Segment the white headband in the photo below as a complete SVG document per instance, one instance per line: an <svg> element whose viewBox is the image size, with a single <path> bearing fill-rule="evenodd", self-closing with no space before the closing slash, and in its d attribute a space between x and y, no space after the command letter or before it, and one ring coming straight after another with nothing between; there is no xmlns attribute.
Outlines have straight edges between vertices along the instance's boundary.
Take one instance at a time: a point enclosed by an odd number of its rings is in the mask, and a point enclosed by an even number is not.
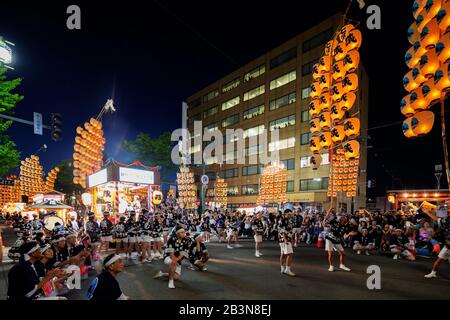
<svg viewBox="0 0 450 320"><path fill-rule="evenodd" d="M24 255L24 260L26 261L30 260L31 256L30 258L30 254L40 249L40 247L41 246L37 245L31 249L25 254Z"/></svg>
<svg viewBox="0 0 450 320"><path fill-rule="evenodd" d="M185 229L182 228L178 230L177 229L176 233L185 232Z"/></svg>
<svg viewBox="0 0 450 320"><path fill-rule="evenodd" d="M52 245L47 244L47 245L43 247L39 250L41 250L41 253L43 253L52 247L50 246Z"/></svg>
<svg viewBox="0 0 450 320"><path fill-rule="evenodd" d="M111 259L104 264L105 269L106 268L108 267L117 261L121 259L122 258L118 255L114 255Z"/></svg>

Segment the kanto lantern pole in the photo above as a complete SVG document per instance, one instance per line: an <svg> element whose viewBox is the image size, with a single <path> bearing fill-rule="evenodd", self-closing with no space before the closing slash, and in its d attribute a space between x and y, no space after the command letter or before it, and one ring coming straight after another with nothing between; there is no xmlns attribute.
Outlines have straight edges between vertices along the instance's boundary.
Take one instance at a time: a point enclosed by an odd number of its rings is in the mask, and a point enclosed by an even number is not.
<svg viewBox="0 0 450 320"><path fill-rule="evenodd" d="M445 164L445 168L447 180L447 182L450 188L450 175L449 160L447 142L446 134L445 115L445 102L444 95L441 95L441 103L440 101L441 109L441 119L442 137L444 156Z"/></svg>

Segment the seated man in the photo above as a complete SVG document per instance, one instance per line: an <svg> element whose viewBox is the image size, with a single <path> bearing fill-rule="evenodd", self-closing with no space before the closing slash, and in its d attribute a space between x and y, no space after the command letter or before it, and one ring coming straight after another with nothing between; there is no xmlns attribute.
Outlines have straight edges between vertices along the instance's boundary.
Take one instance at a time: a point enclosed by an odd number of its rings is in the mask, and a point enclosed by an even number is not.
<svg viewBox="0 0 450 320"><path fill-rule="evenodd" d="M375 249L375 241L369 235L368 229L364 229L363 228L362 233L358 233L357 238L356 236L354 247L353 245L353 250L356 251L359 256L363 250L367 256L371 254L368 252Z"/></svg>
<svg viewBox="0 0 450 320"><path fill-rule="evenodd" d="M207 250L205 245L203 242L203 238L201 234L195 234L193 238L194 241L192 242L190 247L189 250L189 260L193 266L195 266L198 270L202 271L206 271L207 269L205 265L209 258L208 250ZM195 270L195 268L194 267L190 268Z"/></svg>
<svg viewBox="0 0 450 320"><path fill-rule="evenodd" d="M168 240L167 245L164 256L164 263L169 266L168 273L163 273L160 270L153 278L159 278L166 275L169 279L168 287L171 289L175 289L174 280L178 280L181 274L181 261L185 258L189 258L188 252L190 245L190 241L186 237L186 233L185 229L181 226L176 226L174 231Z"/></svg>
<svg viewBox="0 0 450 320"><path fill-rule="evenodd" d="M397 228L393 233L390 238L389 245L390 243L390 249L393 254L394 252L394 256L393 259L396 260L400 257L402 257L410 261L414 261L416 259L415 258L412 254L407 248L409 241L406 237L406 240L404 236L402 233L402 229Z"/></svg>

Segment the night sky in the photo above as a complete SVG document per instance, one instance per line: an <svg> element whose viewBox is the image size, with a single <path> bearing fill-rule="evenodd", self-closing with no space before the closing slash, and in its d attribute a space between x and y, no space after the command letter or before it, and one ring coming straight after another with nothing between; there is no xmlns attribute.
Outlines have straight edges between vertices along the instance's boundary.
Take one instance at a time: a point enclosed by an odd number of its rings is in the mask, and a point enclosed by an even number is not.
<svg viewBox="0 0 450 320"><path fill-rule="evenodd" d="M29 2L19 1L2 3L0 18L0 35L15 43L13 72L9 72L9 77L20 77L24 79L18 91L26 97L16 108L16 116L30 120L34 111L44 113L44 123L49 125L51 112L61 113L64 119L64 138L62 142L51 142L49 131L45 131L43 137L34 135L31 126L14 123L9 134L25 157L33 153L44 143L48 145L48 151L40 155L45 168L49 170L61 161L72 157L75 128L90 117L97 114L108 98L114 97L117 113L103 117L107 141L106 152L119 160L126 162L134 160L119 147L123 139L132 139L140 132L146 132L153 136L181 127L181 102L201 88L229 73L339 11L345 11L348 0L262 2L258 1L130 1L117 3L108 1L56 1ZM369 135L371 148L369 152L369 179L376 178L376 193L383 194L386 188L435 188L434 165L443 162L439 120L430 135L416 140L408 140L402 135L401 124L404 118L399 109L400 101L406 94L401 83L403 75L408 71L404 61L404 55L409 46L405 32L413 20L410 8L413 2L404 0L378 1L365 0L367 5L378 4L382 10L382 30L369 30L364 26L368 15L358 9L355 0L348 15L353 19L362 21L364 37L362 58L369 75L370 85ZM69 31L66 27L66 7L71 4L80 5L82 13L82 30Z"/></svg>

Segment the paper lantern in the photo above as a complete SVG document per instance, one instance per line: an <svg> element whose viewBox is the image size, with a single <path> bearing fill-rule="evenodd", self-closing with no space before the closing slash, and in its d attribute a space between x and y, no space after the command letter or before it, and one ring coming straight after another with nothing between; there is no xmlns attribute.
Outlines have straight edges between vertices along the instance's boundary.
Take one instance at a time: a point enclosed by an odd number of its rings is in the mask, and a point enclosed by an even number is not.
<svg viewBox="0 0 450 320"><path fill-rule="evenodd" d="M360 146L359 142L355 140L350 140L352 141L349 141L344 144L344 152L346 160L350 160L359 157Z"/></svg>
<svg viewBox="0 0 450 320"><path fill-rule="evenodd" d="M426 2L423 11L420 13L424 15L424 19L426 20L430 20L434 18L437 15L441 8L442 0L426 0Z"/></svg>
<svg viewBox="0 0 450 320"><path fill-rule="evenodd" d="M315 133L320 132L321 128L320 125L319 121L320 122L318 118L317 118L310 120L310 131L311 133Z"/></svg>
<svg viewBox="0 0 450 320"><path fill-rule="evenodd" d="M433 127L434 123L434 113L431 111L422 111L417 113L412 117L411 124L411 128L414 134L419 137L425 135L429 133Z"/></svg>
<svg viewBox="0 0 450 320"><path fill-rule="evenodd" d="M350 138L355 138L353 137L359 136L361 127L359 118L348 118L344 123L344 127L345 135Z"/></svg>
<svg viewBox="0 0 450 320"><path fill-rule="evenodd" d="M414 81L413 74L413 70L410 70L403 78L403 85L406 91L410 92L418 88L420 86Z"/></svg>
<svg viewBox="0 0 450 320"><path fill-rule="evenodd" d="M355 27L355 26L351 24L348 24L341 28L337 37L338 41L341 42L345 41L345 40L349 34L349 32L356 28Z"/></svg>
<svg viewBox="0 0 450 320"><path fill-rule="evenodd" d="M436 102L440 100L441 96L441 92L434 84L434 79L432 78L430 79L422 85L422 95L425 99L426 100L426 104L429 107L435 103Z"/></svg>
<svg viewBox="0 0 450 320"><path fill-rule="evenodd" d="M321 73L319 69L319 64L317 63L318 64L314 64L312 70L312 76L314 80L315 81L319 79L321 75Z"/></svg>
<svg viewBox="0 0 450 320"><path fill-rule="evenodd" d="M327 92L329 89L331 85L331 78L329 73L324 73L319 77L318 81L321 92L322 93Z"/></svg>
<svg viewBox="0 0 450 320"><path fill-rule="evenodd" d="M425 15L423 11L418 15L418 16L415 22L418 32L421 32L426 24L432 19L425 19Z"/></svg>
<svg viewBox="0 0 450 320"><path fill-rule="evenodd" d="M312 100L317 99L318 99L320 95L321 92L318 81L316 81L311 84L310 96Z"/></svg>
<svg viewBox="0 0 450 320"><path fill-rule="evenodd" d="M426 2L426 0L418 0L414 1L412 8L414 19L417 19L418 15L421 13L425 6Z"/></svg>
<svg viewBox="0 0 450 320"><path fill-rule="evenodd" d="M441 69L437 70L434 76L434 84L437 89L444 93L450 91L450 78L448 72Z"/></svg>
<svg viewBox="0 0 450 320"><path fill-rule="evenodd" d="M344 70L349 73L353 72L358 68L360 60L360 55L358 51L359 50L353 50L349 52L348 52L345 57L343 61Z"/></svg>
<svg viewBox="0 0 450 320"><path fill-rule="evenodd" d="M421 88L419 87L410 94L410 104L411 106L414 110L414 112L427 109L429 106L427 103L427 101L423 95L422 92Z"/></svg>
<svg viewBox="0 0 450 320"><path fill-rule="evenodd" d="M450 33L447 33L442 36L440 40L436 45L435 51L439 61L443 64L446 64L450 59Z"/></svg>
<svg viewBox="0 0 450 320"><path fill-rule="evenodd" d="M318 170L322 162L322 156L319 154L314 154L310 159L310 161L312 165L312 169L314 170Z"/></svg>
<svg viewBox="0 0 450 320"><path fill-rule="evenodd" d="M331 130L331 138L334 143L337 143L343 141L346 136L344 126L342 125L336 125L338 126L334 126Z"/></svg>
<svg viewBox="0 0 450 320"><path fill-rule="evenodd" d="M332 75L333 79L337 82L342 81L343 77L345 76L345 72L344 61L337 61L333 66L332 71Z"/></svg>
<svg viewBox="0 0 450 320"><path fill-rule="evenodd" d="M438 43L440 36L440 31L437 19L432 19L423 29L420 35L420 39L421 45L422 46L429 50L430 49L434 48L437 43Z"/></svg>
<svg viewBox="0 0 450 320"><path fill-rule="evenodd" d="M415 21L408 29L407 32L408 41L412 44L413 44L420 39L420 34L417 28L417 25Z"/></svg>
<svg viewBox="0 0 450 320"><path fill-rule="evenodd" d="M332 99L334 102L338 102L341 101L343 93L343 84L342 82L338 82L334 84L331 90Z"/></svg>
<svg viewBox="0 0 450 320"><path fill-rule="evenodd" d="M343 86L343 92L344 94L350 92L355 91L358 89L358 85L359 83L357 74L353 73L346 75L342 82Z"/></svg>
<svg viewBox="0 0 450 320"><path fill-rule="evenodd" d="M411 122L413 118L411 117L409 117L403 122L402 129L404 135L408 138L413 138L417 137L417 136L412 129L412 125Z"/></svg>
<svg viewBox="0 0 450 320"><path fill-rule="evenodd" d="M327 56L322 56L320 60L319 61L319 72L323 73L327 73L330 72L332 64L331 60L331 56L327 55L329 56L325 55Z"/></svg>
<svg viewBox="0 0 450 320"><path fill-rule="evenodd" d="M329 130L329 129L331 125L331 116L330 112L323 112L319 115L320 125L321 129L324 130Z"/></svg>
<svg viewBox="0 0 450 320"><path fill-rule="evenodd" d="M343 117L344 117L345 113L345 112L338 104L334 104L331 109L330 112L330 116L333 123L340 122ZM341 103L342 105L342 101L343 101L342 99Z"/></svg>
<svg viewBox="0 0 450 320"><path fill-rule="evenodd" d="M428 78L432 77L439 68L440 67L439 62L438 56L437 55L435 49L432 49L422 56L419 65L420 74L427 78Z"/></svg>
<svg viewBox="0 0 450 320"><path fill-rule="evenodd" d="M413 70L412 68L412 77L413 81L417 83L419 86L424 83L427 79L427 78L423 76L418 68L414 68Z"/></svg>
<svg viewBox="0 0 450 320"><path fill-rule="evenodd" d="M321 110L320 105L320 100L312 100L309 105L309 112L311 116L311 118L315 119L319 115Z"/></svg>
<svg viewBox="0 0 450 320"><path fill-rule="evenodd" d="M420 55L416 54L416 51L414 46L410 48L405 55L405 62L407 66L411 69L416 67L420 61L420 57L427 51L423 51ZM420 44L419 47L420 49Z"/></svg>
<svg viewBox="0 0 450 320"><path fill-rule="evenodd" d="M445 4L443 4L440 10L436 16L438 22L439 28L440 28L442 32L446 33L450 25L450 2L447 1Z"/></svg>
<svg viewBox="0 0 450 320"><path fill-rule="evenodd" d="M324 52L326 56L331 56L334 48L337 44L338 42L335 40L331 40L326 43Z"/></svg>
<svg viewBox="0 0 450 320"><path fill-rule="evenodd" d="M343 44L344 44L344 48L345 52L348 52L355 49L359 49L362 43L362 35L359 29L354 29L350 31Z"/></svg>
<svg viewBox="0 0 450 320"><path fill-rule="evenodd" d="M320 97L319 101L320 109L322 112L325 111L329 111L331 107L331 104L332 100L330 95L327 91L327 93L323 93Z"/></svg>
<svg viewBox="0 0 450 320"><path fill-rule="evenodd" d="M325 150L329 148L332 145L331 132L322 132L319 137L320 137L320 144L321 148L325 149Z"/></svg>
<svg viewBox="0 0 450 320"><path fill-rule="evenodd" d="M333 54L334 61L339 61L343 60L346 54L349 50L346 50L345 47L345 43L339 43L334 47Z"/></svg>
<svg viewBox="0 0 450 320"><path fill-rule="evenodd" d="M83 128L79 127L77 127L76 130L77 134L81 135L84 131Z"/></svg>
<svg viewBox="0 0 450 320"><path fill-rule="evenodd" d="M315 154L318 154L320 150L320 138L318 136L314 136L310 138L310 151Z"/></svg>

